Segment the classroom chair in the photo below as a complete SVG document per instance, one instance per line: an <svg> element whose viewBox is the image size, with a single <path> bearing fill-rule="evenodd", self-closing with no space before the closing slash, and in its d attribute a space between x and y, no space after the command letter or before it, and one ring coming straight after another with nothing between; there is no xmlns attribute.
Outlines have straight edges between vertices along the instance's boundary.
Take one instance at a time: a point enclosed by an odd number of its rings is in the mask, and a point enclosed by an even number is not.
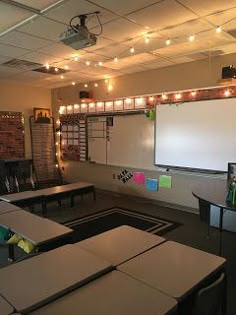
<svg viewBox="0 0 236 315"><path fill-rule="evenodd" d="M193 306L193 311L191 315L226 315L226 280L226 276L223 272L219 277L219 278L209 285L201 289L197 292L195 300Z"/></svg>
<svg viewBox="0 0 236 315"><path fill-rule="evenodd" d="M10 187L8 175L9 177L9 175L4 161L0 161L0 191L4 193L6 192L10 192Z"/></svg>

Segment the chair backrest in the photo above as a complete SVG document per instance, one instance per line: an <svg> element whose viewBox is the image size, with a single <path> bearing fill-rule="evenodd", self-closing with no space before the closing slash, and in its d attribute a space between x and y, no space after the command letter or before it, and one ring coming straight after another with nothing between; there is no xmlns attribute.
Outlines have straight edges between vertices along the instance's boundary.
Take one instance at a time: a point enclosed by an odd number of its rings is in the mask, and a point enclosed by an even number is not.
<svg viewBox="0 0 236 315"><path fill-rule="evenodd" d="M199 210L200 220L208 223L209 225L210 219L210 204L206 202L203 200L199 199Z"/></svg>
<svg viewBox="0 0 236 315"><path fill-rule="evenodd" d="M4 161L0 161L0 176L1 180L4 179L4 181L7 173L7 172L6 168L5 163Z"/></svg>
<svg viewBox="0 0 236 315"><path fill-rule="evenodd" d="M225 302L226 284L226 278L224 273L222 273L218 279L209 285L199 290L196 296L194 303L192 315L221 315L222 313L222 309Z"/></svg>

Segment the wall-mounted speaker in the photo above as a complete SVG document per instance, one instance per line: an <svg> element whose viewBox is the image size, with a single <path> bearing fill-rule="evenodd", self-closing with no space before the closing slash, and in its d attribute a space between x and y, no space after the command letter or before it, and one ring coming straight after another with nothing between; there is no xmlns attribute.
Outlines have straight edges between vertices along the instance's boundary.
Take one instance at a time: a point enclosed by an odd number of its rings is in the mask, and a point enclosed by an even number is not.
<svg viewBox="0 0 236 315"><path fill-rule="evenodd" d="M226 66L222 68L222 79L235 78L236 78L236 68L232 65L228 66Z"/></svg>
<svg viewBox="0 0 236 315"><path fill-rule="evenodd" d="M80 90L79 95L81 99L88 98L89 98L89 92L87 91L81 91Z"/></svg>

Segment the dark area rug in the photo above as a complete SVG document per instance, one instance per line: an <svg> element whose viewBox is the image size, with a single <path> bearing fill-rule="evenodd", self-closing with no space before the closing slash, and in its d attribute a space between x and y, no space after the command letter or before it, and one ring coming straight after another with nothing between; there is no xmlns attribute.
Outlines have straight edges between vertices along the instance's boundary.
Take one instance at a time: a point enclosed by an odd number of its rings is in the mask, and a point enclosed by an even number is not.
<svg viewBox="0 0 236 315"><path fill-rule="evenodd" d="M63 223L74 230L74 241L77 242L90 237L114 228L123 225L127 225L155 234L162 235L177 227L182 224L175 222L160 218L142 214L142 213L131 211L132 210L116 207L114 207L103 211L93 215L86 216L82 218L67 222Z"/></svg>

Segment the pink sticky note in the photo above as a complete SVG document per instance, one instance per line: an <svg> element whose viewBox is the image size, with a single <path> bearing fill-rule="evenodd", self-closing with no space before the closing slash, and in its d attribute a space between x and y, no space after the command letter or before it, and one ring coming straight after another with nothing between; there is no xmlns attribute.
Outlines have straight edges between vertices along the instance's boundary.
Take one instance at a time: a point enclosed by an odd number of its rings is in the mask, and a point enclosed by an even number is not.
<svg viewBox="0 0 236 315"><path fill-rule="evenodd" d="M134 183L139 184L145 184L145 174L140 172L135 172L133 175L133 177Z"/></svg>

